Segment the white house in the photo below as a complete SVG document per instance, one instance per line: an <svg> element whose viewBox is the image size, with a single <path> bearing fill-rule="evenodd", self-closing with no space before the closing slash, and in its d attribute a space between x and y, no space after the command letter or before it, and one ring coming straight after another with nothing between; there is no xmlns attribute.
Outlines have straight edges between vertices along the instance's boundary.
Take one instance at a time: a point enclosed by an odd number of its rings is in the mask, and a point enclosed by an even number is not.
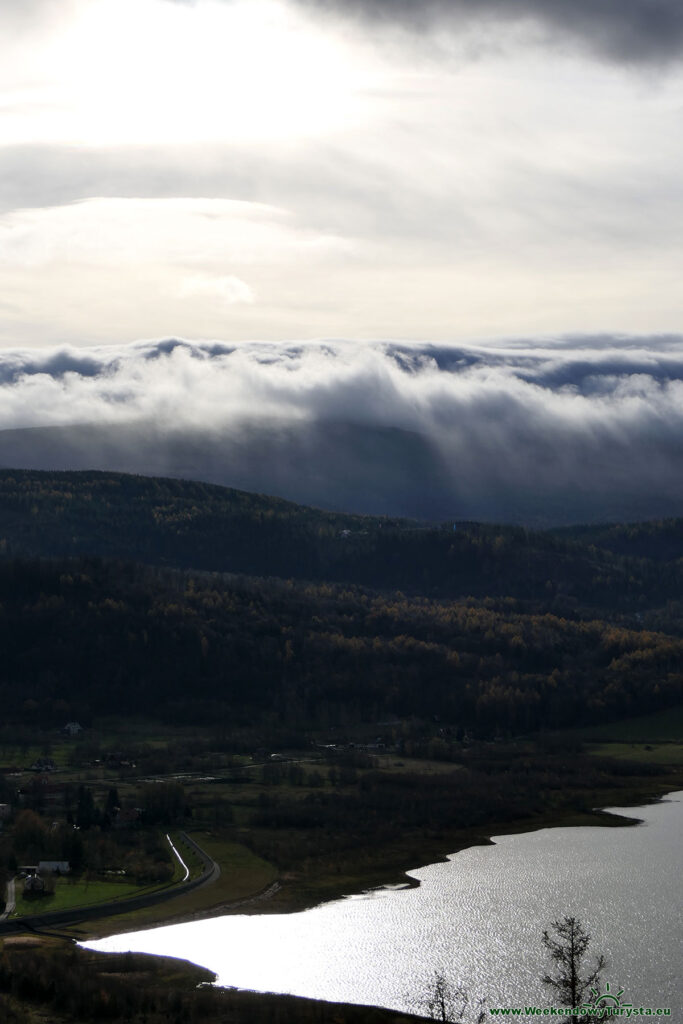
<svg viewBox="0 0 683 1024"><path fill-rule="evenodd" d="M69 861L40 861L37 870L39 874L42 872L50 872L54 874L64 875L70 873L70 865Z"/></svg>

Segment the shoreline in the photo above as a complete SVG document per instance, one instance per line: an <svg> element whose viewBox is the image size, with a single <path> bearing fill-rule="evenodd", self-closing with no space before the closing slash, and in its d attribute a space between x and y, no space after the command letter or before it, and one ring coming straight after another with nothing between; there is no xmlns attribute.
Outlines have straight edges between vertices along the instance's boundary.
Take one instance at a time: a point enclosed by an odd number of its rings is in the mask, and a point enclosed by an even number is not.
<svg viewBox="0 0 683 1024"><path fill-rule="evenodd" d="M294 1021L327 1022L395 1024L426 1019L415 1012L401 1012L373 1004L340 1003L324 999L289 995L277 992L215 985L218 976L215 972L182 956L174 957L166 953L106 952L89 949L87 944L98 937L81 934L59 935L45 933L13 937L7 944L8 950L18 953L24 946L49 960L66 954L70 948L78 958L77 963L90 972L95 964L103 964L96 969L114 977L118 974L130 982L139 974L140 983L151 985L152 979L166 973L173 974L174 984L182 984L190 999L189 988L195 988L200 981L221 995L216 1005L218 1016L207 1015L206 1020L221 1019L220 1007L229 1007L232 1013L243 1009L248 1017L271 1006L287 1024ZM529 834L548 828L581 827L619 828L642 824L644 819L635 815L639 809L667 802L680 802L683 797L683 786L680 779L670 780L665 789L649 787L650 792L624 793L617 804L612 793L604 805L588 812L579 812L568 809L563 813L511 821L500 828L492 821L487 836L473 829L464 834L461 829L458 848L449 844L449 853L423 859L419 867L447 862L454 854L477 845L493 847L500 836ZM259 893L228 905L209 908L197 915L182 915L182 920L167 920L142 927L108 929L108 935L123 935L200 919L207 919L241 913L262 913L265 905L270 904L269 912L278 910L271 903L279 893L274 882ZM423 883L406 872L416 869L411 864L394 883L386 870L379 886L360 885L356 891L395 886L418 889ZM288 912L300 912L305 907L297 905L300 894L294 891L284 901ZM346 888L345 892L336 894L336 900L352 891Z"/></svg>
<svg viewBox="0 0 683 1024"><path fill-rule="evenodd" d="M94 941L103 938L238 914L289 914L298 913L361 893L393 887L418 888L422 883L408 873L412 870L447 861L456 854L474 846L496 845L493 836L521 835L547 828L578 827L630 827L642 824L643 819L618 813L618 808L646 807L666 800L667 796L682 790L667 787L662 793L639 794L623 794L624 803L610 803L611 811L598 807L589 812L568 809L563 813L506 822L491 822L484 833L481 829L453 830L451 843L445 835L438 839L428 838L424 858L420 864L411 863L407 866L399 866L387 861L384 868L378 867L353 875L358 884L329 883L327 879L321 879L318 885L292 885L289 889L280 879L261 890L243 898L211 907L168 916L152 922L116 926L115 917L102 919L101 925L81 933L77 922L66 930L73 933L73 940L78 943ZM449 852L442 852L445 844Z"/></svg>

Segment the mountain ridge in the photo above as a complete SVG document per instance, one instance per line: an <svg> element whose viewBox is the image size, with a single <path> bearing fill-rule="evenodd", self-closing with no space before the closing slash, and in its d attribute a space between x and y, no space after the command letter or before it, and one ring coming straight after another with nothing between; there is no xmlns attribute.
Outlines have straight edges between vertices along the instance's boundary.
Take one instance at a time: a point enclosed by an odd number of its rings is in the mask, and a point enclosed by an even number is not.
<svg viewBox="0 0 683 1024"><path fill-rule="evenodd" d="M636 613L680 598L683 591L683 519L541 531L512 525L452 521L436 525L398 517L360 515L326 511L269 496L199 482L96 471L44 471L0 469L0 550L4 557L52 557L91 556L129 560L177 568L352 584L444 598L509 596L569 613L578 605Z"/></svg>

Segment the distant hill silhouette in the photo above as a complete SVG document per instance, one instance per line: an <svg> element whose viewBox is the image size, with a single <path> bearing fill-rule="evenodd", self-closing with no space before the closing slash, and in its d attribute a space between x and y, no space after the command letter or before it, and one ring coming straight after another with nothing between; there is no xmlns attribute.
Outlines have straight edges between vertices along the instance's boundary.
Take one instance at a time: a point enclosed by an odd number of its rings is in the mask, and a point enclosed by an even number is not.
<svg viewBox="0 0 683 1024"><path fill-rule="evenodd" d="M577 606L608 610L640 611L682 598L683 588L683 520L550 531L528 530L520 527L450 521L431 527L405 519L332 513L269 497L202 483L110 473L1 470L0 475L0 544L5 557L46 557L97 556L179 568L354 584L433 597L511 597L567 613Z"/></svg>
<svg viewBox="0 0 683 1024"><path fill-rule="evenodd" d="M535 436L532 455L523 447L512 451L468 437L466 422L458 445L438 444L431 436L393 426L326 419L283 420L262 418L242 421L229 428L164 427L149 421L124 424L89 424L0 431L0 466L50 470L102 470L203 481L255 492L274 494L300 503L361 514L404 516L436 522L450 518L513 523L542 528L580 523L619 522L676 516L683 508L683 476L676 473L675 452L654 447L649 458L640 451L637 472L630 464L627 448L603 446L588 440L568 451L557 451L553 437Z"/></svg>

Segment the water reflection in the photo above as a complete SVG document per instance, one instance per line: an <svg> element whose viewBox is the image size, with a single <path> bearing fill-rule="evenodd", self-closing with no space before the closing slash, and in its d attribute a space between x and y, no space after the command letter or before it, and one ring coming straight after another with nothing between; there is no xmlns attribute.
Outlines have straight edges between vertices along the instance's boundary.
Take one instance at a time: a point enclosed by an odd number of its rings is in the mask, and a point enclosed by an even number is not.
<svg viewBox="0 0 683 1024"><path fill-rule="evenodd" d="M493 846L475 847L453 855L447 862L411 870L420 887L373 891L292 915L230 916L116 936L89 944L89 948L113 951L133 950L186 958L217 972L219 984L414 1010L437 968L463 984L473 997L488 995L491 1005L514 1005L548 999L539 980L546 967L540 940L542 930L554 919L570 913L581 918L593 937L593 949L608 956L605 979L624 989L634 1005L671 1006L674 1012L683 1005L683 988L679 979L683 913L680 897L680 860L683 847L683 793L676 793L658 805L621 810L645 822L633 828L562 828L496 838Z"/></svg>

